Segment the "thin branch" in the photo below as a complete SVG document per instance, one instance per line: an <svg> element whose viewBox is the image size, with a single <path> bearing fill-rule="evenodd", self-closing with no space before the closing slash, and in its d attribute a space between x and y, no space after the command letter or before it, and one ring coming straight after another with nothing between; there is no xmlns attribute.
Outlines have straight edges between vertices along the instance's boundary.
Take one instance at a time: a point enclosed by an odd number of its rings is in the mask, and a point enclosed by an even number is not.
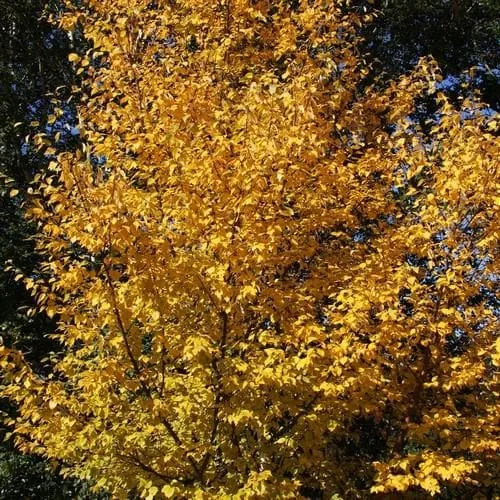
<svg viewBox="0 0 500 500"><path fill-rule="evenodd" d="M177 477L168 476L159 472L152 467L148 465L143 462L136 456L124 454L117 453L117 456L122 460L136 466L149 473L153 475L166 483L170 483L174 481L178 481L185 485L190 485L195 481L191 478L181 479Z"/></svg>
<svg viewBox="0 0 500 500"><path fill-rule="evenodd" d="M311 400L295 415L291 418L289 422L278 430L274 436L275 439L278 439L286 434L292 430L298 422L300 418L309 412L320 397L320 392L317 392Z"/></svg>
<svg viewBox="0 0 500 500"><path fill-rule="evenodd" d="M208 297L210 301L214 307L217 311L221 311L221 308L215 299L210 291L205 284L201 276L198 272L195 272L195 275L199 282L203 290Z"/></svg>
<svg viewBox="0 0 500 500"><path fill-rule="evenodd" d="M124 342L128 357L138 377L139 382L143 390L149 399L153 399L150 387L146 384L141 375L141 370L139 365L132 352L128 339L128 331L125 327L120 314L117 302L115 290L112 282L108 266L104 261L103 265L111 295L112 303L114 312L121 335ZM170 422L166 418L162 417L161 421L174 441L180 448L184 448L183 444L177 433ZM201 477L200 469L192 457L186 456L187 459L198 477Z"/></svg>
<svg viewBox="0 0 500 500"><path fill-rule="evenodd" d="M222 375L219 368L219 364L225 357L228 332L228 314L224 311L220 311L221 327L221 337L219 343L219 353L218 357L213 356L211 363L212 369L215 376L215 382L214 386L215 392L215 400L213 410L213 421L210 439L210 444L213 446L216 440L218 430L220 422L220 408L223 397L222 390ZM210 458L212 455L210 451L207 451L202 461L201 468L201 474L204 474L208 465Z"/></svg>

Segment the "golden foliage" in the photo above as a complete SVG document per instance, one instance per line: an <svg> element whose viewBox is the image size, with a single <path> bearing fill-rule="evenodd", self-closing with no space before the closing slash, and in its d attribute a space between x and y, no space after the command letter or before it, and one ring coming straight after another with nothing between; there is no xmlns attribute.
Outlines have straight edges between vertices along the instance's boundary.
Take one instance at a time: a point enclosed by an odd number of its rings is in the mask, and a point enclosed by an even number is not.
<svg viewBox="0 0 500 500"><path fill-rule="evenodd" d="M364 84L368 69L356 50L356 28L362 21L335 1L222 0L207 2L189 0L87 0L84 8L69 10L60 23L68 30L80 23L93 48L83 55L69 55L84 79L79 111L85 146L78 152L62 152L39 182L39 195L30 211L43 231L38 248L47 256L40 277L26 279L42 310L58 318L63 354L52 359L52 376L36 374L16 352L3 347L4 394L20 405L14 431L20 448L62 461L68 474L92 479L121 499L133 488L146 498L297 498L312 489L353 498L374 493L420 491L433 496L445 485L494 485L498 452L497 319L486 301L470 300L498 280L498 145L491 116L473 98L457 110L439 94L436 118L425 131L414 117L418 97L434 93L439 72L432 60L422 60L415 70L384 89Z"/></svg>

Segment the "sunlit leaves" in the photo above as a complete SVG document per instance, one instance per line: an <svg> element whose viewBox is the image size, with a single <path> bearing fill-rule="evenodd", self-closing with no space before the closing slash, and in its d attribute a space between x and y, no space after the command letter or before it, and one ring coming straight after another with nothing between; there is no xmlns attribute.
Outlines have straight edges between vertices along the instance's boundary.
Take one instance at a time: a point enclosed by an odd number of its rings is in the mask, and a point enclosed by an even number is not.
<svg viewBox="0 0 500 500"><path fill-rule="evenodd" d="M30 211L43 230L38 247L45 253L44 273L33 288L42 309L60 321L56 336L66 348L61 358L52 360L52 378L42 378L25 366L18 354L4 350L7 385L4 393L22 406L17 427L21 448L64 460L69 474L93 478L120 499L136 488L144 498L185 496L196 498L296 498L311 490L344 495L414 491L437 494L444 484L472 485L493 480L495 408L494 386L498 349L494 339L498 312L483 295L494 284L498 212L495 204L498 143L486 129L486 111L474 100L458 111L438 95L438 113L430 132L421 130L412 117L418 96L431 91L439 71L433 60L423 59L414 71L384 89L369 87L359 96L359 87L368 68L356 58L355 15L345 14L337 2L152 2L89 2L81 12L67 14L63 26L74 26L77 15L99 55L88 53L82 67L87 69L80 112L84 151L60 154L48 174L39 179L39 191Z"/></svg>

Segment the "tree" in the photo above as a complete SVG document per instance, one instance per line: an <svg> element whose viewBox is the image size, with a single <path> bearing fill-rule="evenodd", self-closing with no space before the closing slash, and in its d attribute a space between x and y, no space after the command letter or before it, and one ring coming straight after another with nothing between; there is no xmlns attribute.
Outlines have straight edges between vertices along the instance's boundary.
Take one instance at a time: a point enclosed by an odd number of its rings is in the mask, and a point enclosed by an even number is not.
<svg viewBox="0 0 500 500"><path fill-rule="evenodd" d="M22 204L34 172L41 170L48 164L47 159L31 150L23 138L34 129L29 122L44 123L51 107L50 97L45 94L71 82L73 72L67 57L70 47L68 36L49 22L42 15L47 2L35 0L12 2L0 0L0 107L0 218L0 333L2 342L22 350L34 368L40 369L40 360L57 347L57 343L46 336L56 326L44 313L28 317L22 312L34 305L34 299L19 281L15 281L13 273L5 273L6 262L10 262L29 276L35 273L38 260L31 237L35 231L35 226L24 219ZM5 500L21 498L26 499L89 498L88 486L76 481L64 481L49 464L38 457L23 456L3 439L8 429L0 425L0 497ZM1 399L0 410L14 415L16 409ZM60 142L69 147L68 134L61 133ZM55 134L54 126L48 127L44 125L37 128ZM53 3L50 8L57 9Z"/></svg>
<svg viewBox="0 0 500 500"><path fill-rule="evenodd" d="M84 146L77 152L61 152L42 176L29 213L40 226L39 250L46 257L38 276L23 279L49 317L57 318L62 353L47 360L51 374L42 377L14 349L2 348L3 394L19 405L19 418L11 421L19 448L63 462L66 474L96 481L119 499L134 491L144 497L217 498L286 498L343 495L352 498L389 492L468 497L476 492L493 495L498 471L495 385L499 360L494 297L498 222L496 123L491 111L473 97L457 109L434 89L440 73L434 61L424 58L415 69L383 89L373 86L357 92L370 70L358 53L356 29L366 19L343 11L339 2L221 0L212 4L192 1L92 0L64 16L60 24L69 31L80 22L93 50L69 57L86 76L79 110ZM417 97L434 93L438 111L424 130L415 118Z"/></svg>
<svg viewBox="0 0 500 500"><path fill-rule="evenodd" d="M103 496L98 496L90 490L90 485L80 481L64 480L56 471L51 469L46 462L38 457L30 457L5 449L0 452L0 495L3 500L27 499L40 500L66 499L91 500L107 498Z"/></svg>
<svg viewBox="0 0 500 500"><path fill-rule="evenodd" d="M36 266L36 256L33 251L34 244L27 239L33 232L33 227L24 220L21 208L22 192L27 186L35 170L43 167L43 159L29 155L27 149L23 149L24 138L30 131L29 121L34 120L43 120L49 99L43 94L64 83L64 74L72 71L67 62L67 53L60 41L67 36L49 24L38 19L43 9L43 2L27 1L14 3L1 1L0 6L3 14L0 23L0 112L3 118L0 128L0 212L2 223L0 254L0 265L3 272L6 260L15 259L15 265L29 273ZM0 326L3 336L20 343L23 347L40 348L43 343L44 326L48 319L41 317L27 321L18 311L18 307L27 306L33 301L28 292L10 276L2 272L0 276L1 299L0 306ZM45 43L49 41L53 42L49 48ZM48 68L54 68L53 74Z"/></svg>

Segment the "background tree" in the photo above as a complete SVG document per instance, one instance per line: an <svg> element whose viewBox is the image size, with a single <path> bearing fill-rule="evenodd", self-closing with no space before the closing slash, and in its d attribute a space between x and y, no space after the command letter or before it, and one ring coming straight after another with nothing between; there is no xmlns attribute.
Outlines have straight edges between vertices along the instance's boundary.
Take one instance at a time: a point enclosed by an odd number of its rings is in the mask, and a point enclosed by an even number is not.
<svg viewBox="0 0 500 500"><path fill-rule="evenodd" d="M500 90L500 63L499 59L500 27L500 4L494 0L455 0L451 1L419 0L365 0L353 2L360 11L376 12L377 16L374 22L364 27L365 46L373 58L377 60L376 71L392 78L411 69L417 62L419 57L432 55L437 61L443 73L445 80L442 90L454 98L465 93L461 85L464 81L463 73L475 68L468 79L469 86L467 92L471 87L481 90L484 101L498 109Z"/></svg>
<svg viewBox="0 0 500 500"><path fill-rule="evenodd" d="M38 308L59 321L56 337L65 349L47 361L47 376L40 376L15 349L2 348L5 379L3 393L19 405L19 418L11 421L20 448L64 462L66 474L92 479L123 499L132 489L144 496L218 497L319 497L336 493L350 497L395 491L425 496L439 492L460 497L495 494L498 470L495 384L498 361L495 308L477 295L486 287L493 298L496 272L498 145L491 111L472 99L457 109L441 94L436 95L437 115L425 130L415 117L416 97L433 93L440 74L433 60L424 60L411 72L381 90L379 85L358 92L369 71L357 53L356 26L364 20L334 2L222 1L209 6L192 1L149 3L138 1L91 2L62 19L66 30L81 22L94 50L70 57L86 75L80 112L85 145L77 152L61 153L44 176L30 214L42 227L38 249L45 257L37 276L23 279L37 298ZM45 148L42 135L34 140Z"/></svg>
<svg viewBox="0 0 500 500"><path fill-rule="evenodd" d="M31 238L36 228L24 218L22 203L34 174L45 167L47 160L29 147L24 138L35 129L54 135L56 126L44 126L53 106L48 95L61 85L70 84L74 73L66 58L71 45L68 35L42 18L46 2L26 0L17 3L0 0L0 38L0 115L2 119L0 127L0 256L0 333L3 343L21 349L35 368L40 369L40 360L57 347L57 343L46 336L56 325L44 314L26 317L26 310L34 305L33 299L22 283L14 279L14 274L3 272L7 261L30 276L34 276L39 259L34 249L34 242ZM3 442L0 449L0 498L5 499L29 498L42 499L67 498L89 498L88 487L75 481L64 481L52 467L38 457L20 455L11 444ZM70 135L61 123L61 138L67 147L71 147ZM0 410L14 413L15 409L3 401ZM63 125L69 126L72 120L67 113ZM0 432L3 441L5 429ZM55 4L49 8L57 9ZM38 121L39 125L29 123Z"/></svg>

